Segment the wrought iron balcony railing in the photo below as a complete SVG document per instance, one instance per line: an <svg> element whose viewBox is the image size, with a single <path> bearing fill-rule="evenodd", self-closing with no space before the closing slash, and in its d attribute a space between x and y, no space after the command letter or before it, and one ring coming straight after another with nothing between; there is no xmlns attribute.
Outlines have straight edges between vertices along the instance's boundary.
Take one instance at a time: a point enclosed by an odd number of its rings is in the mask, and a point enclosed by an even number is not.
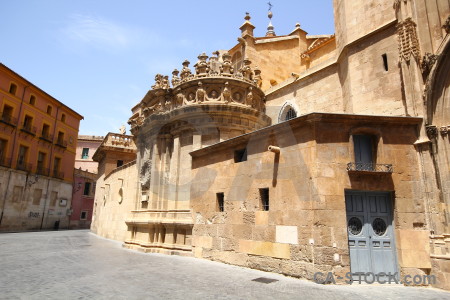
<svg viewBox="0 0 450 300"><path fill-rule="evenodd" d="M50 171L49 168L45 168L40 166L38 166L36 170L36 174L42 175L45 176L49 176Z"/></svg>
<svg viewBox="0 0 450 300"><path fill-rule="evenodd" d="M7 113L0 112L1 118L0 116L0 121L7 124L15 127L16 125L17 127L17 118L14 117Z"/></svg>
<svg viewBox="0 0 450 300"><path fill-rule="evenodd" d="M11 158L1 157L0 158L0 166L1 166L5 167L10 168L11 166L12 159Z"/></svg>
<svg viewBox="0 0 450 300"><path fill-rule="evenodd" d="M22 161L17 161L16 168L18 170L26 171L27 172L31 172L32 166L32 164L30 163L26 163Z"/></svg>
<svg viewBox="0 0 450 300"><path fill-rule="evenodd" d="M41 133L41 136L39 137L40 139L51 143L53 139L53 135L51 135L47 133Z"/></svg>
<svg viewBox="0 0 450 300"><path fill-rule="evenodd" d="M393 168L392 164L385 164L365 163L355 162L351 162L347 164L347 171L351 171L372 172L391 173L393 172Z"/></svg>
<svg viewBox="0 0 450 300"><path fill-rule="evenodd" d="M60 179L64 179L64 173L57 170L53 170L52 173L52 177L58 178Z"/></svg>
<svg viewBox="0 0 450 300"><path fill-rule="evenodd" d="M65 148L67 148L67 141L59 139L55 142L55 145Z"/></svg>
<svg viewBox="0 0 450 300"><path fill-rule="evenodd" d="M36 135L36 128L35 126L27 125L24 124L21 129L21 131L25 132L32 135Z"/></svg>

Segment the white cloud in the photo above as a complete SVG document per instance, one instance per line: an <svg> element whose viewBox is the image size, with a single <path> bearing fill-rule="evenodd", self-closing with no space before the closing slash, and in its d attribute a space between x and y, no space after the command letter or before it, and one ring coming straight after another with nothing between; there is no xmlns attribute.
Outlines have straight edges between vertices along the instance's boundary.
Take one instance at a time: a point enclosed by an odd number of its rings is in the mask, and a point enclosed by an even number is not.
<svg viewBox="0 0 450 300"><path fill-rule="evenodd" d="M70 16L67 24L62 30L65 39L68 39L79 44L102 48L106 47L110 47L115 49L120 48L126 48L137 41L139 34L138 30L131 29L100 17L76 14Z"/></svg>

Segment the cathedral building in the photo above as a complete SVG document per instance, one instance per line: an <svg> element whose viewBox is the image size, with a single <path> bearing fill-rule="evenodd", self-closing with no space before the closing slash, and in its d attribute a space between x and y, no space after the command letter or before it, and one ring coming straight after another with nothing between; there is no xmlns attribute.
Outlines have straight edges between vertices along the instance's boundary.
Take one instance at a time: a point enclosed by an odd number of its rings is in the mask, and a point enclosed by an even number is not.
<svg viewBox="0 0 450 300"><path fill-rule="evenodd" d="M396 0L368 1L334 0L335 35L310 35L298 24L286 35L277 35L270 20L265 37L255 37L250 15L246 14L237 43L232 49L216 51L210 57L202 52L192 68L187 60L169 76L156 74L155 83L139 103L133 107L130 119L131 135L109 133L93 156L100 163L91 230L102 236L123 241L125 247L142 251L191 256L310 279L318 272L331 272L337 276L359 272L419 276L435 275L435 287L450 289L450 160L449 156L450 104L449 96L450 6L447 1Z"/></svg>

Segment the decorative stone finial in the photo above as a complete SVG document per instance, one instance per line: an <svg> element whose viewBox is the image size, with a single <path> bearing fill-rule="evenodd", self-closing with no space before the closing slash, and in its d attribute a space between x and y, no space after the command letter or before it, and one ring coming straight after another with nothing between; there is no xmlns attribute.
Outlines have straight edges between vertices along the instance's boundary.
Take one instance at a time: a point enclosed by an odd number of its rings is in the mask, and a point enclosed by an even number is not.
<svg viewBox="0 0 450 300"><path fill-rule="evenodd" d="M252 36L253 38L253 29L255 28L251 22L250 21L251 18L249 13L247 12L246 11L246 16L244 17L245 21L243 25L240 28L242 37L248 36Z"/></svg>
<svg viewBox="0 0 450 300"><path fill-rule="evenodd" d="M300 29L301 25L300 27L300 23L297 22L295 25L296 30L297 29Z"/></svg>
<svg viewBox="0 0 450 300"><path fill-rule="evenodd" d="M276 36L275 32L274 31L274 27L271 22L272 16L273 18L273 14L271 10L271 9L273 5L270 2L268 3L269 7L268 17L269 19L269 24L267 28L266 38L267 37L271 37Z"/></svg>
<svg viewBox="0 0 450 300"><path fill-rule="evenodd" d="M182 63L183 67L180 74L181 80L183 80L187 78L191 75L191 72L188 66L189 66L190 62L187 60L186 60Z"/></svg>

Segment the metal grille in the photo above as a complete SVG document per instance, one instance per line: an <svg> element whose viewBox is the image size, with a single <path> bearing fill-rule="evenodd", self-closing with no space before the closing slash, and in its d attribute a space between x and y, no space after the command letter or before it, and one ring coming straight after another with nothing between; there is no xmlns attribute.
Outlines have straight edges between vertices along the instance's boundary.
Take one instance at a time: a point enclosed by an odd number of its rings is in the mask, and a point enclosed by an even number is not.
<svg viewBox="0 0 450 300"><path fill-rule="evenodd" d="M368 163L352 162L347 164L347 171L360 171L379 172L392 173L393 169L392 164L382 164Z"/></svg>
<svg viewBox="0 0 450 300"><path fill-rule="evenodd" d="M361 233L362 229L362 223L360 219L356 217L351 217L348 222L348 231L353 235L358 235Z"/></svg>
<svg viewBox="0 0 450 300"><path fill-rule="evenodd" d="M375 218L372 223L372 227L374 232L377 236L381 236L385 234L387 229L387 225L385 221L383 219L379 218Z"/></svg>
<svg viewBox="0 0 450 300"><path fill-rule="evenodd" d="M290 109L286 112L285 121L292 119L297 117L297 114L295 110L291 108L288 108Z"/></svg>

